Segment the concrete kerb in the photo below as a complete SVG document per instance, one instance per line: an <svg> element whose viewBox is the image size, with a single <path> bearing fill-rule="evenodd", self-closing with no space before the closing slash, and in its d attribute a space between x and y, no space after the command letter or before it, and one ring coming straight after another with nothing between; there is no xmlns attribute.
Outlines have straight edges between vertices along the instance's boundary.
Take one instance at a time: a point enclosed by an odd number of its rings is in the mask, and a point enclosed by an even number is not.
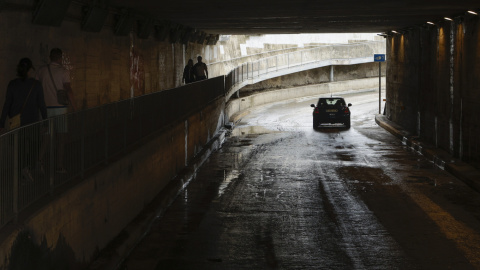
<svg viewBox="0 0 480 270"><path fill-rule="evenodd" d="M200 152L188 166L183 171L183 172L173 179L155 199L123 230L121 234L114 239L100 254L98 258L89 266L88 270L107 269L118 269L125 260L142 239L148 234L155 221L162 217L165 212L178 196L196 176L197 171L210 156L214 152L220 148L224 143L227 131L226 129L221 129Z"/></svg>
<svg viewBox="0 0 480 270"><path fill-rule="evenodd" d="M427 158L438 167L448 172L459 179L478 192L480 192L480 171L472 166L458 159L454 158L447 152L443 150L419 141L417 137L412 135L397 124L389 120L386 116L378 114L374 117L377 124L401 140L402 142Z"/></svg>

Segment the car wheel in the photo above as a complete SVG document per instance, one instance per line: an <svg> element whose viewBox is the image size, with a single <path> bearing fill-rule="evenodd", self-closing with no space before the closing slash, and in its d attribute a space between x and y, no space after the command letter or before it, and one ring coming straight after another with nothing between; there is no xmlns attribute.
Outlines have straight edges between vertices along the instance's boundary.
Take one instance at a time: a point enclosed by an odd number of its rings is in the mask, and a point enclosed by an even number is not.
<svg viewBox="0 0 480 270"><path fill-rule="evenodd" d="M320 123L319 121L314 119L313 122L313 129L315 129L319 127Z"/></svg>
<svg viewBox="0 0 480 270"><path fill-rule="evenodd" d="M351 126L350 118L345 122L345 126L348 128L352 127Z"/></svg>

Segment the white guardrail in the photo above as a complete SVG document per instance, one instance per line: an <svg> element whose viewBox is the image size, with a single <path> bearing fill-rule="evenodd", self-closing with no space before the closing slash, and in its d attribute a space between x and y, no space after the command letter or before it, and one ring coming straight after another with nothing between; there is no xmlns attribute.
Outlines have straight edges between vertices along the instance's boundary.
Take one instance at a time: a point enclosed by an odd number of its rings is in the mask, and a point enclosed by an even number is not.
<svg viewBox="0 0 480 270"><path fill-rule="evenodd" d="M310 49L296 51L272 56L256 60L248 61L252 56L234 59L216 63L209 65L209 73L214 74L231 66L233 62L247 61L239 64L227 76L226 85L227 92L226 97L227 100L237 91L244 86L271 78L315 68L333 65L348 65L374 62L373 55L380 53L385 53L386 45L384 41L376 41L361 43L328 45L320 46Z"/></svg>

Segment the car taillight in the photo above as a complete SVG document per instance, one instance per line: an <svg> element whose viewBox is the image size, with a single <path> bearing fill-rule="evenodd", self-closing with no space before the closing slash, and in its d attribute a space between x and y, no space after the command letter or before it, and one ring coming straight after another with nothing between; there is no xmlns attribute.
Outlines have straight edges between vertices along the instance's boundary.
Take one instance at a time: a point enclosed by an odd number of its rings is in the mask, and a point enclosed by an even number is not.
<svg viewBox="0 0 480 270"><path fill-rule="evenodd" d="M319 109L317 108L315 108L314 113L318 114L319 113Z"/></svg>
<svg viewBox="0 0 480 270"><path fill-rule="evenodd" d="M344 109L344 113L350 113L350 112L348 107L347 107Z"/></svg>

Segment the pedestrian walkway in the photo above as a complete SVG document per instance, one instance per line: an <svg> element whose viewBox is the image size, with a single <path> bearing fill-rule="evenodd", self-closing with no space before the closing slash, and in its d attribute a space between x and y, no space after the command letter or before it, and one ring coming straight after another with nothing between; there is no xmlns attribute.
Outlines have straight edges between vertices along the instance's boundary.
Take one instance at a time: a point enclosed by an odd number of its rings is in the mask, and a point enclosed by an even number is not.
<svg viewBox="0 0 480 270"><path fill-rule="evenodd" d="M391 121L386 116L378 114L375 118L376 123L392 134L400 139L405 144L411 147L416 151L429 159L439 167L450 173L467 184L476 191L480 192L480 170L458 159L451 156L448 152L423 142L417 137L404 130L401 126Z"/></svg>

